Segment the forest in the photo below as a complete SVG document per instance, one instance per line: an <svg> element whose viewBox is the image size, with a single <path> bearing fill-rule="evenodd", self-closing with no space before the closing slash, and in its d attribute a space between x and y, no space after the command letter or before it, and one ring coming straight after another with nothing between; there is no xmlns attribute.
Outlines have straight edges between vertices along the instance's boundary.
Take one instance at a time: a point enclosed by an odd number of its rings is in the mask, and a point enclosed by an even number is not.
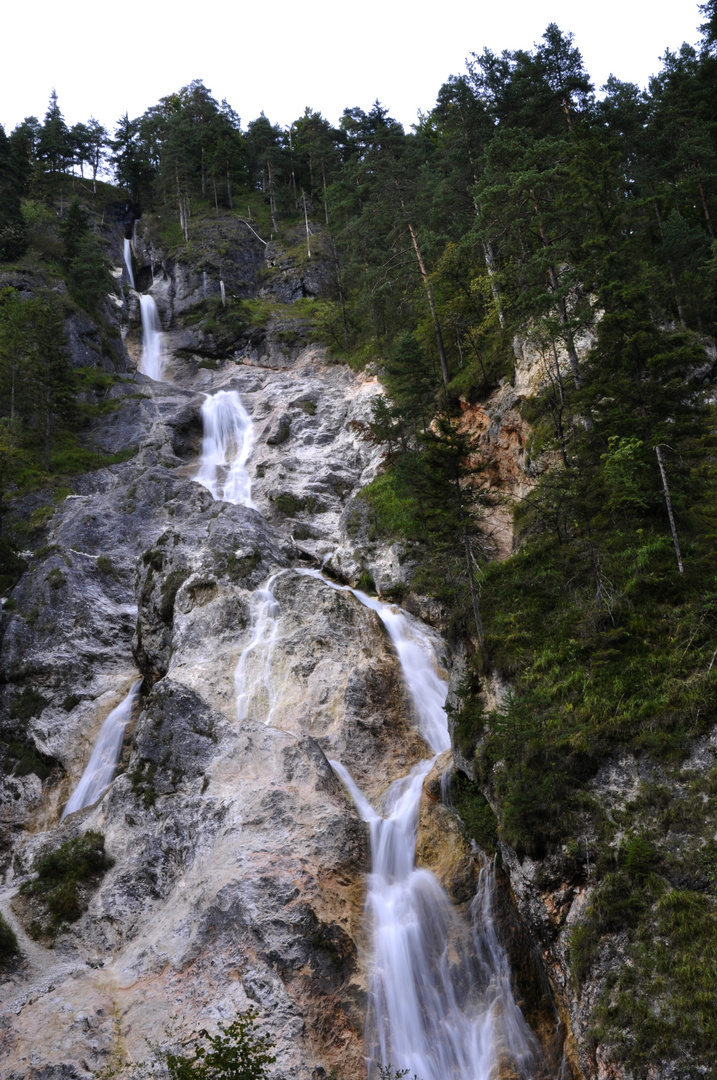
<svg viewBox="0 0 717 1080"><path fill-rule="evenodd" d="M66 491L69 477L100 462L83 445L82 431L100 406L87 404L82 390L115 376L69 364L62 320L73 310L94 319L109 350L116 335L106 295L117 287L108 267L105 212L119 202L148 217L176 258L189 258L207 220L229 218L265 240L287 236L297 260L321 260L327 269L323 295L297 301L332 362L377 369L387 390L362 436L384 445L386 469L361 495L361 517L377 533L409 544L417 566L411 588L442 603L451 641L467 657L460 699L453 708L454 744L468 769L456 774L453 797L464 821L484 850L495 850L498 839L541 864L546 878L568 876L595 886L585 922L574 931L570 961L578 985L607 933L625 933L630 957L596 1014L596 1032L619 1031L629 1014L635 1033L623 1050L629 1066L687 1047L709 1066L717 1040L713 1000L717 939L717 824L713 812L717 767L692 774L681 768L692 743L712 730L717 706L717 503L714 377L717 363L717 2L702 4L701 41L665 54L647 89L613 78L596 90L570 35L551 23L532 51L470 53L465 70L440 87L435 106L407 133L378 100L369 111L347 107L336 127L310 107L285 129L262 115L243 126L235 110L197 79L109 133L94 119L68 127L54 92L43 121L31 117L0 139L0 523L5 590L16 580L31 530L26 518L33 490ZM516 404L528 430L526 486L519 495L490 484L491 460L462 416L516 381L516 362L529 353L538 369L537 382ZM641 790L621 814L609 814L589 787L602 762L626 748L650 762ZM269 315L257 302L230 295L225 304L208 298L203 316L231 336ZM513 553L496 560L484 522L498 509L512 519ZM26 294L13 283L31 270L43 287ZM659 1022L650 1003L664 1001Z"/></svg>

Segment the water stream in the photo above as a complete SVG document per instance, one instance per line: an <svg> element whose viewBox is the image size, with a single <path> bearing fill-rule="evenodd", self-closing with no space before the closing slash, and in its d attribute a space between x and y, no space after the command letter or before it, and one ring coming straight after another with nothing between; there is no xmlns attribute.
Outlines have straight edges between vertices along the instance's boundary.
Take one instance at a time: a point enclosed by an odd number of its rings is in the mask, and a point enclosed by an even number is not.
<svg viewBox="0 0 717 1080"><path fill-rule="evenodd" d="M200 465L195 480L209 490L215 500L219 500L256 509L251 496L251 482L247 469L247 464L254 442L254 432L252 420L242 404L239 394L233 390L220 390L213 395L207 396L202 406L203 436Z"/></svg>
<svg viewBox="0 0 717 1080"><path fill-rule="evenodd" d="M142 354L140 364L141 372L156 381L161 381L164 363L163 335L157 307L154 298L147 293L139 294L142 329Z"/></svg>
<svg viewBox="0 0 717 1080"><path fill-rule="evenodd" d="M135 289L135 284L133 272L132 262L131 241L125 237L123 249L124 262L129 282L132 289Z"/></svg>
<svg viewBox="0 0 717 1080"><path fill-rule="evenodd" d="M125 729L131 717L132 711L142 683L142 678L133 683L129 692L119 705L106 717L87 765L74 791L63 810L61 821L69 814L84 808L96 802L112 783L121 752Z"/></svg>
<svg viewBox="0 0 717 1080"><path fill-rule="evenodd" d="M297 574L314 578L333 589L351 592L362 604L377 612L394 645L415 712L418 729L435 755L417 764L408 775L393 782L382 797L380 811L373 807L341 763L331 762L371 832L372 867L367 886L366 917L371 942L366 1047L369 1075L376 1075L378 1063L416 1075L420 1080L490 1080L499 1065L511 1071L514 1077L531 1077L540 1061L540 1049L512 995L508 960L499 942L492 914L494 870L487 860L482 869L469 923L459 917L447 894L431 872L414 866L419 808L424 781L440 753L451 746L444 706L448 687L429 632L413 617L356 589L331 582L317 570L296 569ZM251 638L240 658L235 674L238 715L271 721L282 694L275 684L272 661L279 634L280 607L274 595L274 585L283 570L271 577L252 599Z"/></svg>

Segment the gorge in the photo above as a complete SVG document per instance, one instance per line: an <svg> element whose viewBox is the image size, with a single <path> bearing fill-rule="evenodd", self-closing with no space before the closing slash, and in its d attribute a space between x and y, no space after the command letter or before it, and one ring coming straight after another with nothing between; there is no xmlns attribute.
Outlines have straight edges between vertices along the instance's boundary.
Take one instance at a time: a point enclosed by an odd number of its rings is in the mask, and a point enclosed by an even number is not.
<svg viewBox="0 0 717 1080"><path fill-rule="evenodd" d="M144 1039L159 1040L179 1007L184 1024L198 1026L254 1002L277 1045L279 1075L303 1077L362 1071L364 1061L409 1070L425 1080L503 1075L558 1076L560 1052L550 1067L514 1000L506 954L495 933L495 873L452 820L449 849L414 863L419 818L453 815L424 794L426 777L444 775L451 757L444 701L449 687L445 645L432 626L339 580L348 561L365 558L377 578L398 566L395 553L380 544L361 554L344 530L353 495L376 473L381 454L356 434L381 386L375 378L324 364L321 350L310 345L278 365L274 355L233 357L212 370L176 356L177 326L161 332L146 313L184 300L193 279L181 285L154 251L151 264L163 264L156 297L139 293L143 331L135 362L142 375L117 387L120 405L94 433L107 449L131 437L139 447L131 461L84 477L53 518L44 577L30 573L18 587L36 594L57 562L70 580L56 591L57 622L6 628L5 656L39 657L53 669L54 701L74 692L78 705L44 707L35 733L67 772L48 792L24 787L19 801L35 823L31 835L19 833L2 908L19 934L26 963L9 981L6 1075L90 1075L105 1064L144 1060ZM92 894L86 914L58 937L50 951L26 937L29 915L15 892L38 850L94 829L102 832L115 863ZM282 497L301 505L306 536L276 509ZM166 341L164 382L147 376L160 355L155 334ZM131 721L118 776L111 782L127 721ZM143 677L113 710L137 668Z"/></svg>
<svg viewBox="0 0 717 1080"><path fill-rule="evenodd" d="M67 129L53 92L44 123L31 116L0 140L0 1070L1 1080L227 1080L206 1049L252 1028L268 1052L256 1080L716 1080L714 974L717 958L717 489L714 92L717 64L712 0L701 43L666 53L647 90L613 79L596 94L571 36L551 23L533 50L477 53L441 87L435 106L409 133L380 105L347 108L336 127L310 108L285 130L262 115L246 125L198 79L107 134L96 120Z"/></svg>

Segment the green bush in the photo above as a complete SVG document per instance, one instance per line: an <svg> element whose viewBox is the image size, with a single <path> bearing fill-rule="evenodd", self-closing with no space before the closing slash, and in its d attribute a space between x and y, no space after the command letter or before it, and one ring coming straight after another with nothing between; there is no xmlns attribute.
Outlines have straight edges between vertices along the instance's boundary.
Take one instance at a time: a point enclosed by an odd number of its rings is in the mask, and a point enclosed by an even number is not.
<svg viewBox="0 0 717 1080"><path fill-rule="evenodd" d="M4 918L0 914L0 966L4 965L15 956L19 953L19 947L16 935Z"/></svg>
<svg viewBox="0 0 717 1080"><path fill-rule="evenodd" d="M52 849L45 849L38 857L33 866L36 876L33 880L23 883L20 889L21 893L39 900L49 916L48 931L54 935L65 923L77 921L87 908L88 899L87 892L115 862L105 851L105 839L103 834L95 830L91 830Z"/></svg>
<svg viewBox="0 0 717 1080"><path fill-rule="evenodd" d="M192 1041L189 1052L175 1053L169 1050L162 1052L171 1080L264 1080L276 1058L272 1053L273 1041L269 1036L259 1034L257 1030L257 1012L250 1007L246 1013L238 1014L230 1024L226 1025L219 1021L217 1033L212 1035L205 1030L199 1031Z"/></svg>

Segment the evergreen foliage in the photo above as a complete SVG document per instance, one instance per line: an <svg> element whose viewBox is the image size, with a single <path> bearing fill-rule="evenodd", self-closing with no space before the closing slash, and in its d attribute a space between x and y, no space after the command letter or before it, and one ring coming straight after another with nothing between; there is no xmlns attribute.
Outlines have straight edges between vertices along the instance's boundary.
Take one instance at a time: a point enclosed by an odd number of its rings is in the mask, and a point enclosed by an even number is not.
<svg viewBox="0 0 717 1080"><path fill-rule="evenodd" d="M711 986L696 957L714 953L714 826L692 794L670 812L687 820L695 843L679 846L674 821L644 798L608 820L588 787L609 755L627 750L677 782L690 740L708 730L717 709L717 546L713 340L717 331L717 159L715 2L700 4L702 41L667 52L646 91L610 76L598 99L573 38L552 23L532 50L472 53L465 72L441 86L435 107L408 133L378 100L368 111L347 107L337 128L310 108L285 130L262 114L243 128L235 111L196 79L135 118L121 117L109 145L116 183L152 219L175 256L188 258L208 217L286 242L296 265L318 251L332 278L323 295L291 304L338 361L377 361L387 392L360 433L385 448L385 469L363 494L370 531L402 539L415 568L412 587L441 599L470 656L454 718L456 745L474 774L455 778L455 803L471 834L488 848L503 840L522 856L562 858L566 876L595 886L589 912L572 937L572 963L578 981L589 973L608 934L623 934L632 965L616 982L601 1014L602 1036L616 1039L630 1011L641 1023L624 1056L635 1071L680 1048L707 1064L714 1026L705 1008ZM101 168L108 137L95 119L67 128L54 91L43 123L31 116L0 142L0 260L21 260L33 251L67 280L73 300L97 314L111 285L85 201L67 201L68 178ZM80 424L63 339L61 303L52 289L31 298L6 288L0 298L0 529L8 497L63 470L63 456L88 464L67 441ZM489 459L463 424L463 410L514 379L525 349L539 366L539 388L517 402L531 433L525 456L534 487L513 507L517 549L502 562L492 561L483 512L491 508ZM285 308L265 300L208 301L192 315L226 347ZM176 1065L199 1077L216 1048L211 1039ZM302 507L280 494L276 506L289 517ZM679 949L685 961L671 975L666 958ZM498 706L489 706L496 684L510 686ZM225 243L205 255L221 267ZM251 1024L220 1037L250 1038ZM692 920L695 946L685 938Z"/></svg>

